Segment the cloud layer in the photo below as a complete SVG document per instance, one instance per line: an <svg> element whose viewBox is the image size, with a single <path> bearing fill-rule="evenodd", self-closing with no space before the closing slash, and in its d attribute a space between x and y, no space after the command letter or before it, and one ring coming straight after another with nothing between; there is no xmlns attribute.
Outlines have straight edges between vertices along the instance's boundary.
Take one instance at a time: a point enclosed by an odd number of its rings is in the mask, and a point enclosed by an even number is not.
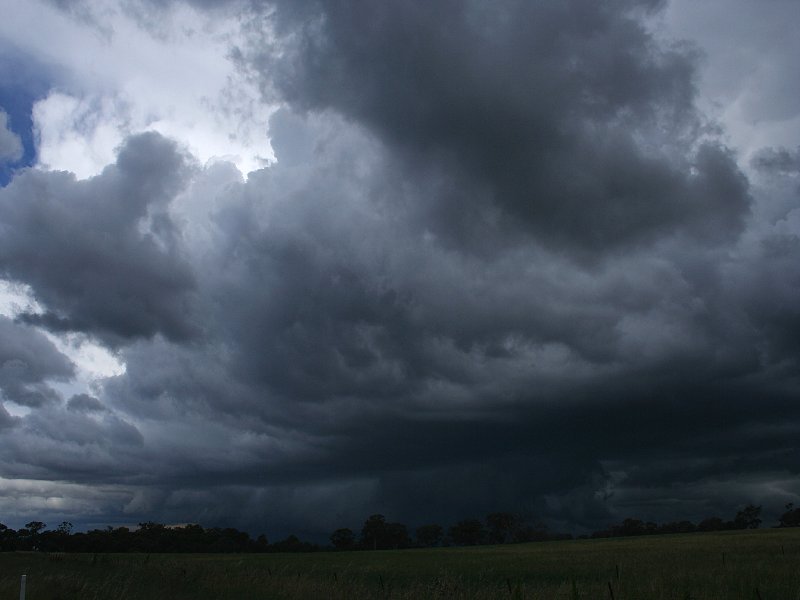
<svg viewBox="0 0 800 600"><path fill-rule="evenodd" d="M0 192L0 276L27 285L41 307L0 323L10 342L0 346L0 389L8 406L25 406L26 414L0 413L5 478L58 485L87 522L147 519L227 523L279 532L323 533L378 511L412 524L437 519L447 522L493 510L519 510L560 527L597 527L616 517L696 518L731 510L740 501L791 501L797 497L798 294L800 257L797 150L767 147L744 165L696 104L697 53L690 46L658 40L646 25L663 3L653 2L507 2L282 3L252 8L232 56L277 109L268 125L277 162L244 178L231 162L202 164L166 136L153 132L127 137L114 162L90 179L39 169L25 170ZM41 331L99 341L116 354L126 371L102 380L92 392L64 398L47 382L70 377L74 368Z"/></svg>
<svg viewBox="0 0 800 600"><path fill-rule="evenodd" d="M8 116L0 107L0 161L5 162L14 162L19 160L22 156L23 150L21 141L18 135L9 129Z"/></svg>

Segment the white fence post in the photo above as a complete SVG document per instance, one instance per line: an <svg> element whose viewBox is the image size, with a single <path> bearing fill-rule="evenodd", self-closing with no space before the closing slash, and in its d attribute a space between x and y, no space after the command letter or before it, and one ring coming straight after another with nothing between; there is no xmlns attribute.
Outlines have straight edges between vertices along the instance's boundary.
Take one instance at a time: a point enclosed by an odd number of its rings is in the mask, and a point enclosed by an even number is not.
<svg viewBox="0 0 800 600"><path fill-rule="evenodd" d="M20 592L20 597L19 595L20 600L25 600L26 590L26 581L27 577L24 573L21 577Z"/></svg>

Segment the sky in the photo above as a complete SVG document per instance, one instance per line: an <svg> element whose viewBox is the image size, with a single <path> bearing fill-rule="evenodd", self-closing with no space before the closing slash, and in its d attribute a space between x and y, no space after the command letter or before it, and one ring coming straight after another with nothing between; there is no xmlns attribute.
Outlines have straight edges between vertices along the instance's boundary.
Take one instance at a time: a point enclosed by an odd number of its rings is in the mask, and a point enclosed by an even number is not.
<svg viewBox="0 0 800 600"><path fill-rule="evenodd" d="M800 80L797 0L504 0L370 1L278 0L0 0L0 333L0 520L15 528L34 518L54 526L66 519L81 529L153 521L238 527L276 539L291 533L322 540L337 527L359 528L370 513L413 526L512 511L557 530L581 534L630 517L659 521L731 516L746 503L762 504L767 525L800 494Z"/></svg>

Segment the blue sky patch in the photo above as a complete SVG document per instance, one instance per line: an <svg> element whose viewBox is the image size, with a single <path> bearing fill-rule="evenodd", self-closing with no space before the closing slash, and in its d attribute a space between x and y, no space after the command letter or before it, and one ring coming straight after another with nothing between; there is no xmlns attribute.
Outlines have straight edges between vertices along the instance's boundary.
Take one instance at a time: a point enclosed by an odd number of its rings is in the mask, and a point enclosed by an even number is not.
<svg viewBox="0 0 800 600"><path fill-rule="evenodd" d="M22 159L14 164L0 163L0 186L6 186L13 176L14 171L33 164L36 159L36 146L33 133L32 108L34 103L45 96L58 78L53 67L44 64L14 47L0 42L0 107L8 114L8 128L19 136L23 144L24 152Z"/></svg>

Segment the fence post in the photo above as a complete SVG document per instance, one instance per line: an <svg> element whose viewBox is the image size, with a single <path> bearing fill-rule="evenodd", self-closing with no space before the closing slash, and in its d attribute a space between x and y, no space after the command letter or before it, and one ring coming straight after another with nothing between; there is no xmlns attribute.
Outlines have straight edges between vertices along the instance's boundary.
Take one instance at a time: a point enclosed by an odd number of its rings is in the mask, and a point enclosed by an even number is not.
<svg viewBox="0 0 800 600"><path fill-rule="evenodd" d="M26 592L26 581L27 577L24 573L21 577L20 590L19 600L25 600Z"/></svg>

